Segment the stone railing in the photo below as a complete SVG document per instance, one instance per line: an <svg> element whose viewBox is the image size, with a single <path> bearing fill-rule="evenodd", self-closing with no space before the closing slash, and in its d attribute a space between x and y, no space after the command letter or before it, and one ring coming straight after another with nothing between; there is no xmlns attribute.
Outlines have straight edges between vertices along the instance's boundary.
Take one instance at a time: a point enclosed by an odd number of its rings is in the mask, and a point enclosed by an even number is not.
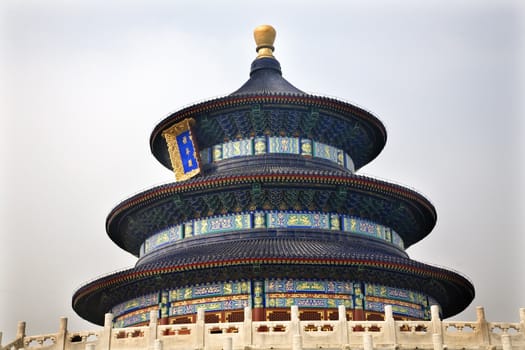
<svg viewBox="0 0 525 350"><path fill-rule="evenodd" d="M58 333L32 336L25 336L25 322L19 322L16 340L6 345L0 346L0 350L18 350L22 349L45 350L132 350L136 349L171 350L201 349L210 350L288 349L292 350L313 349L361 349L365 350L382 349L412 349L447 350L464 349L525 350L525 308L520 309L520 323L499 323L486 321L483 308L477 308L477 320L473 322L440 321L437 307L432 307L431 321L394 321L391 306L385 307L385 321L346 321L344 305L339 307L340 320L330 321L300 321L297 307L291 306L291 321L266 322L252 321L251 309L246 307L244 322L228 323L204 323L204 310L199 310L196 324L159 325L155 312L150 313L151 320L148 326L120 328L112 328L113 315L107 314L105 318L105 326L98 331L73 332L67 331L67 318L61 318Z"/></svg>

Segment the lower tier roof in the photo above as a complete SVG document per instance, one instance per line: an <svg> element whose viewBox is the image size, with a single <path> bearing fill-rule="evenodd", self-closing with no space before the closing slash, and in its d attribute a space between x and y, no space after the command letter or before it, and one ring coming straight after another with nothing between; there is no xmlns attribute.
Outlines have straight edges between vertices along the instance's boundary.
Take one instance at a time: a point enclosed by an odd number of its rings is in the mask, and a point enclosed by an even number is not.
<svg viewBox="0 0 525 350"><path fill-rule="evenodd" d="M443 317L449 317L462 311L474 299L474 287L466 278L452 271L420 263L400 255L393 255L387 251L365 249L370 240L356 238L351 243L336 239L328 240L305 238L298 234L293 238L279 236L276 231L274 234L260 235L256 238L238 240L233 244L230 240L207 245L191 245L174 250L163 259L139 263L136 267L105 276L85 285L75 292L72 302L73 308L81 317L98 324L103 324L104 315L115 305L139 296L158 291L211 282L245 279L286 278L346 280L375 283L422 292L434 298L442 306Z"/></svg>

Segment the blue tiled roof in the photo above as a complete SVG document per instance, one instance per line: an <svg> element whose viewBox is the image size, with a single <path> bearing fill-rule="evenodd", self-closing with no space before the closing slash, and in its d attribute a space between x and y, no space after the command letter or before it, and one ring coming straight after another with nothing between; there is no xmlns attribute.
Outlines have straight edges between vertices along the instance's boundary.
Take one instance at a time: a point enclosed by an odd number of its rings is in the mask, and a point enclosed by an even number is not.
<svg viewBox="0 0 525 350"><path fill-rule="evenodd" d="M315 258L324 259L370 259L396 262L406 264L408 257L405 252L381 241L373 239L360 237L345 233L337 233L329 231L311 230L281 230L250 230L225 234L217 234L203 235L177 242L139 260L136 268L149 269L148 265L160 266L164 264L179 265L208 262L218 260L253 258L300 258L311 259Z"/></svg>
<svg viewBox="0 0 525 350"><path fill-rule="evenodd" d="M250 78L243 86L229 96L256 94L278 94L305 95L303 92L295 87L282 77L280 64L275 58L262 58L254 60L251 66Z"/></svg>

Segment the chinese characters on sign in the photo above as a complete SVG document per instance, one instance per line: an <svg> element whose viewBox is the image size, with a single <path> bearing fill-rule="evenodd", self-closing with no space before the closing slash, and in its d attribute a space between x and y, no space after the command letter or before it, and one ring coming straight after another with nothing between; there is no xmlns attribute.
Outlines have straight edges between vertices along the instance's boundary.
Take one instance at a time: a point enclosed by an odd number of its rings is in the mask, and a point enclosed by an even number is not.
<svg viewBox="0 0 525 350"><path fill-rule="evenodd" d="M196 159L196 155L195 150L193 143L191 139L190 131L188 130L176 136L177 143L179 150L179 155L183 168L184 173L188 173L198 168L198 163Z"/></svg>

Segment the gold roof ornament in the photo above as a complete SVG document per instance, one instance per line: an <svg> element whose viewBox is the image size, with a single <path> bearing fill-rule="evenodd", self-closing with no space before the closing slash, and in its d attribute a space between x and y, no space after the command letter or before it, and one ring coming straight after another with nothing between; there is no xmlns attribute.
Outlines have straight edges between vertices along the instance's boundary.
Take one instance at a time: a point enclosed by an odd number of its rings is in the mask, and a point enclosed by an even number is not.
<svg viewBox="0 0 525 350"><path fill-rule="evenodd" d="M257 54L258 52L257 58L263 58L265 57L274 58L273 54L274 48L273 44L274 44L276 33L275 29L270 25L260 25L254 29L254 38L257 46L256 48Z"/></svg>

